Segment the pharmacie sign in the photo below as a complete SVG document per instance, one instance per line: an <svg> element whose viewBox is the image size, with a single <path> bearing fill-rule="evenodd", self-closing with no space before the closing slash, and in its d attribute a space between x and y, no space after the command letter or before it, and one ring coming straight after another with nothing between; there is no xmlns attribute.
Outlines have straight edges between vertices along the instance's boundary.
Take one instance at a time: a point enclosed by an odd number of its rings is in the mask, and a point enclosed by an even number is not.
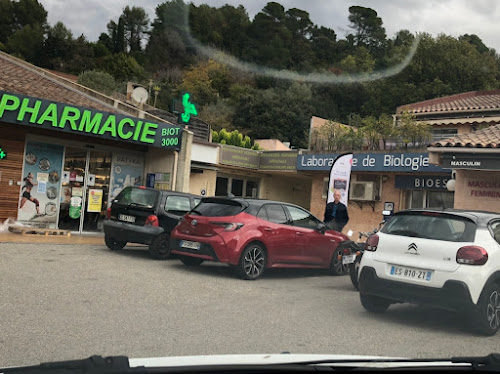
<svg viewBox="0 0 500 374"><path fill-rule="evenodd" d="M169 149L180 149L182 132L181 127L162 123L151 122L147 120L114 113L98 111L94 109L70 105L65 103L55 102L33 97L0 91L0 121L37 128L60 131L77 135L84 135L101 138Z"/></svg>
<svg viewBox="0 0 500 374"><path fill-rule="evenodd" d="M387 172L447 172L438 166L429 164L429 160L428 153L359 153L353 155L352 167L352 171ZM304 155L299 155L297 161L297 170L304 171L329 171L335 159L340 154L308 154Z"/></svg>

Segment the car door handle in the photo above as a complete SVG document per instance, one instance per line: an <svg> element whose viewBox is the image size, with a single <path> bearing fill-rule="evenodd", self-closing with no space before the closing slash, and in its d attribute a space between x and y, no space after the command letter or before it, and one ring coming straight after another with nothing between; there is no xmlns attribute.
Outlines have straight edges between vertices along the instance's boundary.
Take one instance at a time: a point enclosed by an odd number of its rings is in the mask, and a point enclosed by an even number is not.
<svg viewBox="0 0 500 374"><path fill-rule="evenodd" d="M268 227L264 227L264 231L272 232L274 230L272 228Z"/></svg>

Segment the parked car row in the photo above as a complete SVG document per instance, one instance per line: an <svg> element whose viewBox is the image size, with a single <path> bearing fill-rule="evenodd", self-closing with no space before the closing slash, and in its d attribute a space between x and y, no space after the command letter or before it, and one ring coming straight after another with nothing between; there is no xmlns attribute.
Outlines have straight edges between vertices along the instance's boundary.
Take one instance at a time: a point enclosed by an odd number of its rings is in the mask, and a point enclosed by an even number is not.
<svg viewBox="0 0 500 374"><path fill-rule="evenodd" d="M251 280L259 278L267 268L310 268L327 269L334 275L346 274L349 266L341 260L346 255L349 238L341 233L328 229L324 223L306 210L296 205L268 200L217 197L203 198L189 194L143 188L129 187L123 190L112 203L104 228L106 245L112 250L122 249L128 242L147 244L152 257L163 260L174 254L187 266L197 266L208 260L231 265L241 278ZM382 313L395 303L417 303L463 312L480 333L493 336L500 327L500 214L474 211L413 209L395 213L381 230L367 238L357 276L361 305L369 312Z"/></svg>
<svg viewBox="0 0 500 374"><path fill-rule="evenodd" d="M252 280L261 276L266 268L318 268L329 269L333 275L346 274L347 266L342 264L340 244L348 239L344 234L328 229L323 222L301 207L276 201L238 198L201 198L194 195L169 191L162 191L141 187L128 187L123 190L112 203L104 227L106 245L112 250L122 249L128 243L139 243L149 245L149 251L154 258L165 259L175 253L186 266L200 265L204 261L215 261L233 266L242 278Z"/></svg>

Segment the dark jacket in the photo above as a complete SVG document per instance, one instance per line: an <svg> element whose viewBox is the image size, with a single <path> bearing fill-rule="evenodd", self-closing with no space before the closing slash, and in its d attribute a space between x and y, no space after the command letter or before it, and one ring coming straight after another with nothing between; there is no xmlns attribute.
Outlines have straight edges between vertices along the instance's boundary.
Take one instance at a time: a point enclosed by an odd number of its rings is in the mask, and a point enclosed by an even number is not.
<svg viewBox="0 0 500 374"><path fill-rule="evenodd" d="M349 218L346 206L343 203L339 202L337 206L336 215L335 213L335 218L332 215L332 214L334 210L335 202L331 202L326 205L324 217L324 222L327 223L335 219L335 221L338 224L342 227L344 227L347 223L349 219Z"/></svg>

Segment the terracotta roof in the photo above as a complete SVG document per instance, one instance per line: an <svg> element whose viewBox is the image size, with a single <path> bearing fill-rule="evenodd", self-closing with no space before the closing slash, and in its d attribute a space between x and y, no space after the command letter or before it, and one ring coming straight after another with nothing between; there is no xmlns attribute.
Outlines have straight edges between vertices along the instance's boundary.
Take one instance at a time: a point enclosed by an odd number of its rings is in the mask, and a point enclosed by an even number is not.
<svg viewBox="0 0 500 374"><path fill-rule="evenodd" d="M416 114L431 113L476 111L481 110L498 110L500 113L500 90L493 90L491 91L475 91L454 95L428 100L401 106L396 109L396 113L401 113L404 111L408 111Z"/></svg>
<svg viewBox="0 0 500 374"><path fill-rule="evenodd" d="M105 104L68 86L54 78L50 72L44 70L8 55L4 53L0 53L0 90L20 94L42 98L49 100L66 103L73 105L87 107L103 111L119 113L113 106Z"/></svg>
<svg viewBox="0 0 500 374"><path fill-rule="evenodd" d="M456 136L452 138L442 140L431 144L431 146L438 147L457 147L480 148L500 148L500 125L496 125L474 132Z"/></svg>

